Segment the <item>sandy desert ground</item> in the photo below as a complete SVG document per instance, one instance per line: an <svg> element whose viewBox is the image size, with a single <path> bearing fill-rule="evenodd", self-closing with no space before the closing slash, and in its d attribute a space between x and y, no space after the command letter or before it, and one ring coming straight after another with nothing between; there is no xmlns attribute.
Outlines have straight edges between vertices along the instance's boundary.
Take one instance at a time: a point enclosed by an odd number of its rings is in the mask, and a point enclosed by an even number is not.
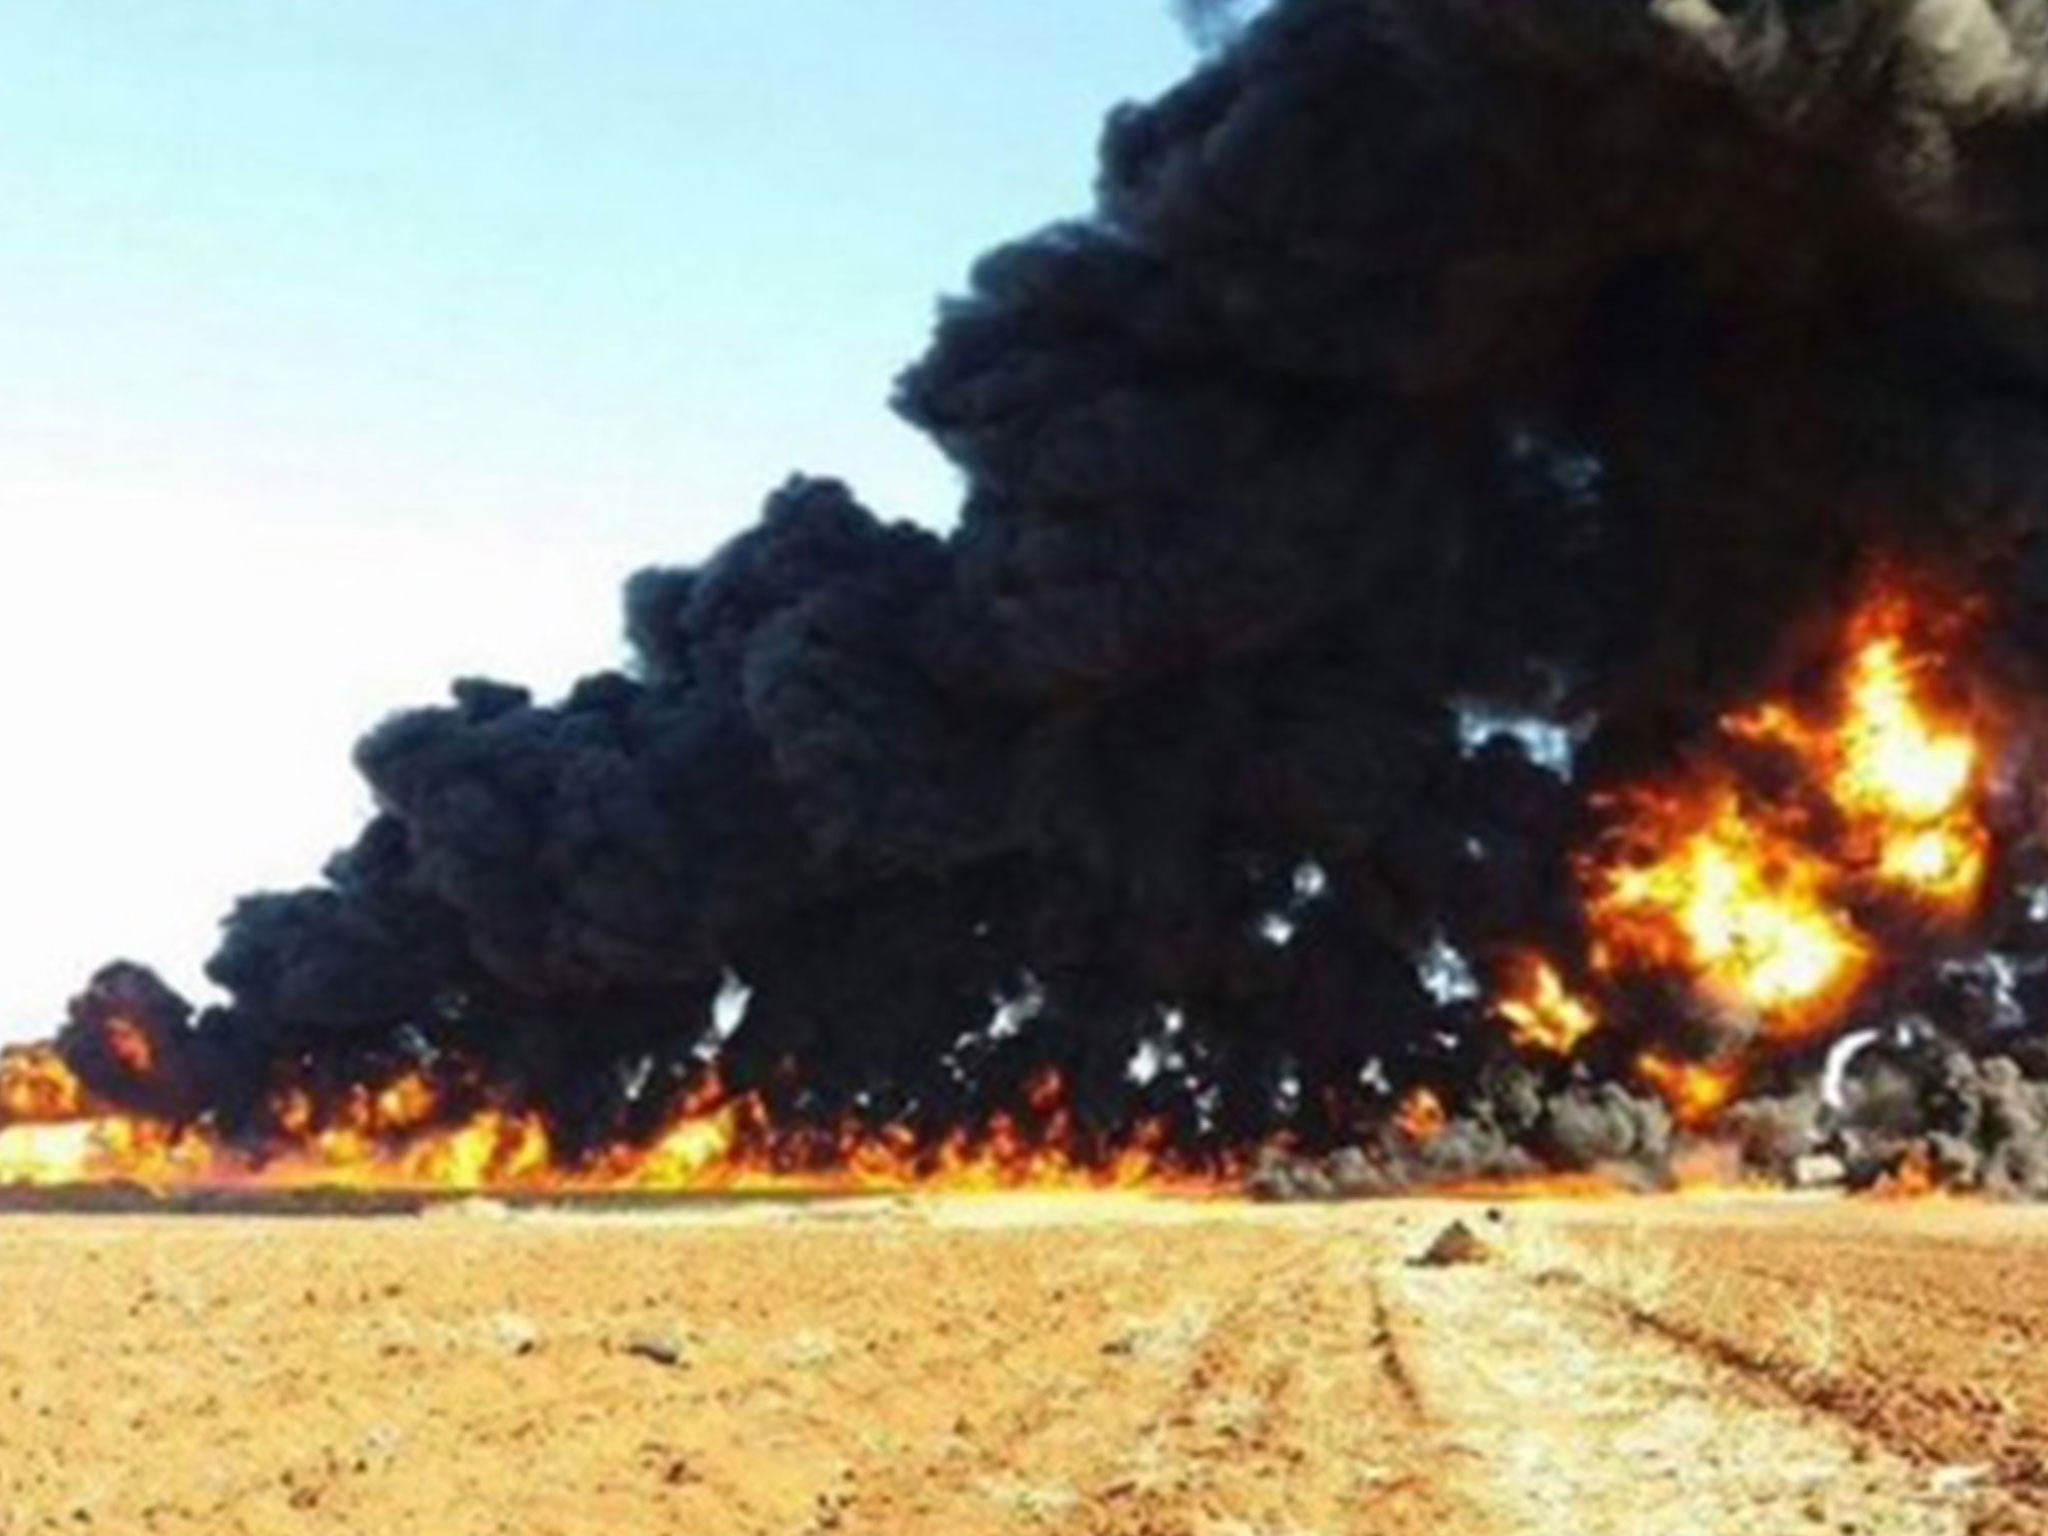
<svg viewBox="0 0 2048 1536"><path fill-rule="evenodd" d="M1790 1198L1449 1206L1423 1202L1289 1209L1095 1199L717 1206L671 1214L446 1213L365 1220L15 1215L0 1224L0 1532L300 1533L952 1536L1070 1533L1133 1536L1924 1536L2048 1531L2048 1212L1942 1202L1827 1202ZM1409 1262L1456 1215L1499 1250L1495 1262L1447 1269Z"/></svg>

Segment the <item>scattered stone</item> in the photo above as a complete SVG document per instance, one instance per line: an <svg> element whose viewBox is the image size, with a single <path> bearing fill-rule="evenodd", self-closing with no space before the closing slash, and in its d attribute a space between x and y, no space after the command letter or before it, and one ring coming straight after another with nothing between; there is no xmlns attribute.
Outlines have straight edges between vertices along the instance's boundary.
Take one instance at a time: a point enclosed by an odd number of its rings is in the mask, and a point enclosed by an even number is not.
<svg viewBox="0 0 2048 1536"><path fill-rule="evenodd" d="M516 1356L523 1356L534 1352L540 1344L540 1330L531 1320L519 1314L510 1312L497 1314L492 1320L490 1326L493 1337L506 1351Z"/></svg>
<svg viewBox="0 0 2048 1536"><path fill-rule="evenodd" d="M626 1340L623 1347L626 1354L649 1360L665 1367L679 1367L686 1363L687 1350L684 1340L674 1333L658 1332L634 1334Z"/></svg>
<svg viewBox="0 0 2048 1536"><path fill-rule="evenodd" d="M1455 1220L1442 1230L1424 1251L1412 1262L1420 1267L1445 1267L1489 1262L1496 1256L1493 1247L1480 1238L1461 1220Z"/></svg>

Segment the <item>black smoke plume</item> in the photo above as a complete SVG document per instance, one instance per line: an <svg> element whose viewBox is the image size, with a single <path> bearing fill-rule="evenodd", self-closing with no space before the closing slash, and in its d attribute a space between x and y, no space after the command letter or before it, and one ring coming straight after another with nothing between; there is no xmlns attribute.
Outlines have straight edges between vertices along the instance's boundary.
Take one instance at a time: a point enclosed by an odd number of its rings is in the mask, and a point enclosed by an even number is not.
<svg viewBox="0 0 2048 1536"><path fill-rule="evenodd" d="M700 568L643 571L625 592L631 662L546 705L498 682L459 682L451 704L393 716L356 753L380 812L312 888L244 900L207 972L231 1000L188 1023L175 999L146 1002L181 1077L173 1106L95 1049L90 999L66 1038L73 1063L105 1097L260 1130L266 1086L283 1070L342 1082L448 1058L552 1118L569 1150L647 1125L708 1059L794 1120L973 1121L1057 1066L1083 1125L1108 1131L1157 1114L1184 1146L1242 1145L1285 1126L1307 1147L1345 1143L1410 1082L1440 1083L1467 1115L1444 1154L1484 1166L1660 1155L1670 1128L1644 1099L1510 1062L1482 995L1507 946L1581 944L1566 854L1585 831L1588 789L1675 760L1729 702L1784 678L1849 601L1874 554L1991 596L2000 674L2029 687L2048 628L2048 9L2026 0L1280 0L1235 29L1184 85L1107 123L1095 212L987 255L896 397L966 476L958 526L944 536L884 520L831 479L793 479L748 530ZM2006 1118L2048 1115L1994 1081ZM2038 854L2024 818L2012 837L2014 869Z"/></svg>

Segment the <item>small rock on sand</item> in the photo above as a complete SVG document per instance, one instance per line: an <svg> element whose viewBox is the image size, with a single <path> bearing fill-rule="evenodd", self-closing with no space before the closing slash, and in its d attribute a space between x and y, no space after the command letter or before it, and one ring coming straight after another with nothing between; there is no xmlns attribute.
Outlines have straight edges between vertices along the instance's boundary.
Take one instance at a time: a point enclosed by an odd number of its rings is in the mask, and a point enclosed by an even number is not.
<svg viewBox="0 0 2048 1536"><path fill-rule="evenodd" d="M1476 1235L1462 1220L1454 1220L1439 1232L1427 1248L1413 1262L1420 1267L1445 1267L1489 1262L1494 1257L1495 1249Z"/></svg>
<svg viewBox="0 0 2048 1536"><path fill-rule="evenodd" d="M623 1345L624 1353L652 1361L660 1365L673 1367L686 1364L686 1347L681 1337L671 1333L641 1333L630 1336Z"/></svg>

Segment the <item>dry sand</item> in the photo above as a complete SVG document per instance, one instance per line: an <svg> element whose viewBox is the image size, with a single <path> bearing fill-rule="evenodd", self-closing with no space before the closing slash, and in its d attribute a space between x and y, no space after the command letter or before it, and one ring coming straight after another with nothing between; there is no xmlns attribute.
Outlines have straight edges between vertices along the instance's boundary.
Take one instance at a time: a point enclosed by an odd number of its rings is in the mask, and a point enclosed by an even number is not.
<svg viewBox="0 0 2048 1536"><path fill-rule="evenodd" d="M1283 1210L1087 1199L707 1207L667 1215L455 1214L372 1220L17 1215L0 1221L0 1536L24 1532L641 1536L999 1536L1035 1532L1139 1536L1919 1536L2048 1531L2047 1212L1935 1203L1893 1206L1788 1200L1620 1202L1456 1208L1498 1252L1494 1262L1440 1269L1410 1264L1453 1212L1425 1202Z"/></svg>

